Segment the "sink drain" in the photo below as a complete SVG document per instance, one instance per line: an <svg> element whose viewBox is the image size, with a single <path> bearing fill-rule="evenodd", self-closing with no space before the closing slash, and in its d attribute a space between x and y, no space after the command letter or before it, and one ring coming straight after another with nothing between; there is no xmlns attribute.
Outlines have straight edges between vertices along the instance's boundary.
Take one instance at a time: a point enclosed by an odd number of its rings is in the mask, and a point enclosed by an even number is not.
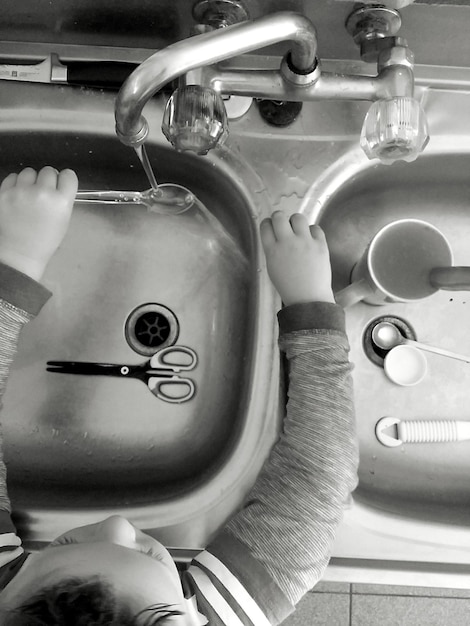
<svg viewBox="0 0 470 626"><path fill-rule="evenodd" d="M379 366L383 367L385 357L389 351L376 346L372 339L372 331L376 325L382 322L388 322L396 326L402 335L407 339L416 340L416 333L409 323L401 318L394 316L381 316L371 321L365 329L363 337L363 348L370 361Z"/></svg>
<svg viewBox="0 0 470 626"><path fill-rule="evenodd" d="M126 320L125 329L125 337L127 342L132 349L138 353L145 356L151 356L158 350L176 343L179 333L179 324L177 318L171 310L161 304L155 303L147 303L134 309Z"/></svg>

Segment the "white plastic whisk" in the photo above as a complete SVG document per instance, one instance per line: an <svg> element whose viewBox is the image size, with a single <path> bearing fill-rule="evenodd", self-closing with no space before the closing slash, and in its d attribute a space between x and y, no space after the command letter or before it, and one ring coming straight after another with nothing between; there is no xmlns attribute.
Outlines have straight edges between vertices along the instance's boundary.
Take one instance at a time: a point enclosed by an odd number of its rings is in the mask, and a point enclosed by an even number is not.
<svg viewBox="0 0 470 626"><path fill-rule="evenodd" d="M378 439L383 445L390 447L395 447L405 443L446 443L470 440L470 422L451 420L415 420L403 421L394 417L385 417L377 422L375 431Z"/></svg>

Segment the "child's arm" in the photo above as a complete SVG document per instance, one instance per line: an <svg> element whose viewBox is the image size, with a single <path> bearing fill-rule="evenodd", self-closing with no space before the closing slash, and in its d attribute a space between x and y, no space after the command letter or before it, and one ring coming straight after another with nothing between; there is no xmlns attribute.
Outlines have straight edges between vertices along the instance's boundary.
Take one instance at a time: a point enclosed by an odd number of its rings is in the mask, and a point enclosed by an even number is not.
<svg viewBox="0 0 470 626"><path fill-rule="evenodd" d="M294 215L290 221L279 211L261 225L261 236L267 259L268 272L286 307L279 314L280 346L286 353L289 364L289 397L283 431L241 511L226 525L212 543L193 562L194 584L205 598L199 605L213 624L234 623L261 626L280 623L291 611L300 598L320 579L328 562L332 543L345 504L355 486L358 457L355 435L353 401L347 338L344 331L344 312L334 301L331 286L331 271L324 233L316 226L310 228L302 215ZM229 611L221 620L222 609ZM234 621L233 614L237 614L239 622ZM218 588L214 591L208 581Z"/></svg>
<svg viewBox="0 0 470 626"><path fill-rule="evenodd" d="M19 334L23 325L37 314L50 296L50 292L38 282L42 276L48 262L62 240L69 222L78 181L74 172L66 170L59 173L49 166L37 173L29 167L18 174L11 174L0 184L0 407L12 361L16 352ZM0 547L0 588L8 582L4 574L10 577L22 562L22 550L10 517L10 504L7 491L6 474L2 451L2 442L0 436Z"/></svg>

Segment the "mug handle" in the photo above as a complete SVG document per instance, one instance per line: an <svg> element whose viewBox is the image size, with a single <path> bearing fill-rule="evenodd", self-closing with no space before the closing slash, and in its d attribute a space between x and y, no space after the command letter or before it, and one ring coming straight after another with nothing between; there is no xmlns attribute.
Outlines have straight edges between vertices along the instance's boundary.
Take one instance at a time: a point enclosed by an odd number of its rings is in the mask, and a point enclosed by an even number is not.
<svg viewBox="0 0 470 626"><path fill-rule="evenodd" d="M470 291L470 267L464 266L452 266L448 267L436 267L431 270L429 278L433 287L440 289L451 291Z"/></svg>
<svg viewBox="0 0 470 626"><path fill-rule="evenodd" d="M372 294L372 289L365 279L361 279L354 282L349 285L335 294L335 299L337 303L344 308L350 307L368 296Z"/></svg>

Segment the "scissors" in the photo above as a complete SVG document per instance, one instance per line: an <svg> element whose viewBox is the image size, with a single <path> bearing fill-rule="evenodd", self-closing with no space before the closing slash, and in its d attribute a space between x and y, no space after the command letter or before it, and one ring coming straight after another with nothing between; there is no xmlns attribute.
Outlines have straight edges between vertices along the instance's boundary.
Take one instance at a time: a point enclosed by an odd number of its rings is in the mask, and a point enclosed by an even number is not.
<svg viewBox="0 0 470 626"><path fill-rule="evenodd" d="M124 365L105 363L70 361L48 361L46 370L51 372L82 375L101 375L128 378L135 378L144 382L155 396L164 401L171 403L180 403L190 400L195 394L196 389L195 384L191 379L179 376L180 372L188 371L194 369L197 364L197 355L192 349L185 346L170 346L160 350L152 356L150 360L140 365Z"/></svg>

